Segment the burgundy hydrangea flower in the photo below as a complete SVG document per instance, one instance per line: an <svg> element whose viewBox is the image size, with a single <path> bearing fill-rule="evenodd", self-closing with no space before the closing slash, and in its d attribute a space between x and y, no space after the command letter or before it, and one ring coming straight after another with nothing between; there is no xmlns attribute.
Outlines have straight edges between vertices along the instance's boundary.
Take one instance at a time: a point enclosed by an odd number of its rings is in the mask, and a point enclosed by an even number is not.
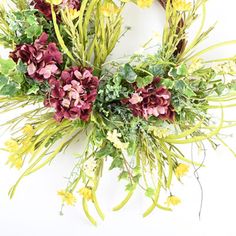
<svg viewBox="0 0 236 236"><path fill-rule="evenodd" d="M139 116L148 119L148 117L153 116L157 117L163 120L168 120L173 121L175 116L175 113L173 108L171 105L171 94L167 89L162 86L158 88L158 83L160 82L160 78L155 78L152 83L147 86L143 88L137 88L135 85L135 93L129 98L125 99L122 101L124 104L128 104L128 105L132 112L134 116Z"/></svg>
<svg viewBox="0 0 236 236"><path fill-rule="evenodd" d="M34 8L38 10L40 12L49 20L53 19L52 18L51 5L44 0L35 0L30 4L34 5Z"/></svg>
<svg viewBox="0 0 236 236"><path fill-rule="evenodd" d="M81 4L81 0L63 0L62 6L63 6L65 7L66 5L69 9L73 9L80 10Z"/></svg>
<svg viewBox="0 0 236 236"><path fill-rule="evenodd" d="M51 5L44 0L33 0L31 4L33 5L35 9L36 9L40 12L49 20L53 19L52 18ZM62 8L69 7L67 8L72 9L79 10L81 5L81 0L63 0L60 6ZM54 6L54 9L57 14L58 11L58 6ZM58 15L58 21L60 21L60 17Z"/></svg>
<svg viewBox="0 0 236 236"><path fill-rule="evenodd" d="M55 114L54 118L59 122L65 119L63 118L73 120L78 118L84 121L88 121L90 114L92 110L93 104L96 99L97 94L98 90L99 82L98 78L92 74L92 68L85 68L73 67L68 70L63 71L59 80L53 79L49 79L50 89L51 87L48 97L45 101L45 106L55 108Z"/></svg>
<svg viewBox="0 0 236 236"><path fill-rule="evenodd" d="M43 33L39 39L35 40L34 44L31 45L29 44L18 45L15 51L11 52L10 57L17 63L20 58L23 62L27 64L27 74L32 78L38 81L43 81L55 77L58 73L59 75L60 71L57 65L62 63L62 55L58 49L55 43L52 42L47 44L48 36L46 33Z"/></svg>

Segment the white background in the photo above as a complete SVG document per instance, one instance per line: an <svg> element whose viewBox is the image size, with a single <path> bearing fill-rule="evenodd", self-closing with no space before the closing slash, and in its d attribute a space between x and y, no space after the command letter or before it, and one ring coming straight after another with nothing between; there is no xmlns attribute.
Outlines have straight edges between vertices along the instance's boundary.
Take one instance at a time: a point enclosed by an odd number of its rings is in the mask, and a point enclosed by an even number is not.
<svg viewBox="0 0 236 236"><path fill-rule="evenodd" d="M206 236L210 235L219 236L236 236L236 189L235 185L236 177L236 158L222 146L216 151L211 151L208 146L207 157L205 163L206 167L202 168L199 172L204 191L204 200L201 220L197 219L200 201L200 191L192 169L183 180L183 184L175 183L174 193L182 199L182 204L176 207L173 212L165 212L157 209L147 218L143 219L142 214L150 202L142 196L142 192L137 192L124 209L119 212L110 211L124 196L122 184L117 183L116 178L117 172L105 172L98 193L98 198L106 215L105 222L99 222L98 227L93 227L85 218L79 199L76 207L67 207L64 211L64 216L59 216L60 200L56 193L65 186L65 178L69 173L74 163L73 154L79 152L79 148L74 147L71 151L61 155L47 168L23 180L19 187L13 200L9 200L7 194L9 188L14 182L19 174L16 170L8 168L5 164L7 159L6 154L2 152L0 156L0 236L49 236L54 235L61 236L68 235L72 236L85 235L89 236L126 235L133 235L190 236ZM137 51L146 40L157 32L161 33L164 22L164 13L159 4L155 4L151 9L143 10L131 5L125 10L125 24L132 26L132 31L127 34L115 51L111 58L116 58ZM207 24L211 25L218 21L217 27L203 46L226 40L236 39L236 16L235 12L236 4L234 0L209 0L208 6ZM232 56L236 54L236 46L231 46L206 55L207 58ZM235 145L235 137L223 137L234 149ZM228 109L228 119L236 119L235 109ZM0 137L1 146L9 134L6 133ZM236 134L236 129L228 130L228 134L232 133ZM1 121L7 120L5 116L1 114ZM195 159L200 161L202 157L195 155ZM190 147L186 148L187 153L190 157Z"/></svg>

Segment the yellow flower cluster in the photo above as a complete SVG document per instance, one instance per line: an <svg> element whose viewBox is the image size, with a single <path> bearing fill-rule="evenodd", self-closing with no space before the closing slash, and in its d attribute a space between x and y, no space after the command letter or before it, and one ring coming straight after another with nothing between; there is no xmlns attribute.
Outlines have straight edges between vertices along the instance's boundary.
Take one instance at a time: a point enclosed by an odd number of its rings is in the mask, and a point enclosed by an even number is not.
<svg viewBox="0 0 236 236"><path fill-rule="evenodd" d="M168 197L166 201L166 203L168 207L173 206L175 206L181 203L181 202L180 198L179 198L175 196L172 195Z"/></svg>
<svg viewBox="0 0 236 236"><path fill-rule="evenodd" d="M24 126L22 130L22 132L25 136L32 137L33 136L35 132L32 126L28 124Z"/></svg>
<svg viewBox="0 0 236 236"><path fill-rule="evenodd" d="M108 131L107 135L107 139L118 149L123 149L121 150L127 149L129 144L128 143L124 143L119 140L121 139L118 139L122 136L116 129L114 130L111 132L112 131Z"/></svg>
<svg viewBox="0 0 236 236"><path fill-rule="evenodd" d="M235 75L236 73L236 63L233 61L229 61L223 64L220 64L213 67L214 70L217 74L228 75L226 74L231 75Z"/></svg>
<svg viewBox="0 0 236 236"><path fill-rule="evenodd" d="M183 177L189 170L189 166L185 164L182 163L180 164L176 167L175 172L177 178Z"/></svg>
<svg viewBox="0 0 236 236"><path fill-rule="evenodd" d="M20 142L15 141L17 140L11 139L5 142L5 150L10 153L9 157L8 158L7 164L10 164L10 166L19 169L22 167L23 163L23 153L32 152L35 150L29 150L27 149L31 146L31 142L32 136L36 133L31 125L26 125L22 130L22 132L25 138Z"/></svg>
<svg viewBox="0 0 236 236"><path fill-rule="evenodd" d="M136 4L141 8L151 7L152 3L153 5L153 0L121 0L121 2L126 2L124 3L133 2Z"/></svg>
<svg viewBox="0 0 236 236"><path fill-rule="evenodd" d="M84 187L79 190L79 193L85 200L90 201L88 200L93 200L93 196L92 189L88 187Z"/></svg>
<svg viewBox="0 0 236 236"><path fill-rule="evenodd" d="M186 2L186 0L173 0L172 2L173 8L177 11L183 11L181 12L190 11L192 9L192 5L191 2Z"/></svg>
<svg viewBox="0 0 236 236"><path fill-rule="evenodd" d="M61 197L63 203L66 203L67 205L74 206L77 201L76 197L75 196L72 192L65 190L61 190L56 193ZM93 195L92 188L90 187L82 187L78 192L84 199L88 201L92 200L93 202Z"/></svg>
<svg viewBox="0 0 236 236"><path fill-rule="evenodd" d="M5 142L5 150L10 153L9 157L8 158L7 164L8 164L12 167L19 169L21 168L23 164L23 160L21 156L18 154L17 153L20 148L20 146L17 141L11 139Z"/></svg>
<svg viewBox="0 0 236 236"><path fill-rule="evenodd" d="M58 191L58 195L62 198L62 201L66 203L68 205L69 205L73 206L76 202L77 201L75 196L73 195L74 194L68 191L62 190L60 191Z"/></svg>
<svg viewBox="0 0 236 236"><path fill-rule="evenodd" d="M103 5L102 5L100 10L105 17L110 17L118 13L120 9L119 8L113 1L108 0L104 2Z"/></svg>
<svg viewBox="0 0 236 236"><path fill-rule="evenodd" d="M161 139L164 138L166 138L169 134L169 130L167 128L152 126L151 125L148 129L148 132L153 133L154 136Z"/></svg>

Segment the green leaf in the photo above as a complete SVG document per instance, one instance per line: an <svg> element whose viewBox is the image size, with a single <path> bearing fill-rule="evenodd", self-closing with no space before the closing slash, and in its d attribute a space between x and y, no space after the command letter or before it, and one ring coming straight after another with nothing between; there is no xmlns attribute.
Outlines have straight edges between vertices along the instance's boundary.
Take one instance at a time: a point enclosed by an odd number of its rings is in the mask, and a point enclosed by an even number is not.
<svg viewBox="0 0 236 236"><path fill-rule="evenodd" d="M11 70L15 68L16 65L15 64L13 60L9 59L5 60L6 59L1 59L0 57L0 73L7 75Z"/></svg>
<svg viewBox="0 0 236 236"><path fill-rule="evenodd" d="M8 83L8 80L6 76L0 74L0 89Z"/></svg>
<svg viewBox="0 0 236 236"><path fill-rule="evenodd" d="M184 81L183 80L179 80L175 82L175 86L174 87L176 91L183 92L186 87L186 85Z"/></svg>
<svg viewBox="0 0 236 236"><path fill-rule="evenodd" d="M136 83L137 81L137 86L140 88L142 88L150 84L153 80L153 76L149 75L145 77L137 77Z"/></svg>
<svg viewBox="0 0 236 236"><path fill-rule="evenodd" d="M162 80L161 84L167 88L169 89L173 89L173 88L175 84L175 82L173 80L169 79L165 79L163 80Z"/></svg>
<svg viewBox="0 0 236 236"><path fill-rule="evenodd" d="M140 179L142 176L141 174L137 174L137 175L133 177L133 181L136 183L138 183Z"/></svg>
<svg viewBox="0 0 236 236"><path fill-rule="evenodd" d="M129 172L124 171L123 172L122 171L118 177L119 180L124 180L128 179L129 174L127 173Z"/></svg>
<svg viewBox="0 0 236 236"><path fill-rule="evenodd" d="M188 73L186 64L180 64L182 65L178 66L176 71L177 75L182 76L188 75L186 74Z"/></svg>
<svg viewBox="0 0 236 236"><path fill-rule="evenodd" d="M188 86L184 89L184 95L188 96L186 97L191 97L196 95L192 89Z"/></svg>
<svg viewBox="0 0 236 236"><path fill-rule="evenodd" d="M183 64L175 68L171 68L168 74L170 76L173 78L179 78L184 77L188 74L187 67L185 64Z"/></svg>
<svg viewBox="0 0 236 236"><path fill-rule="evenodd" d="M20 59L17 65L17 70L22 73L23 73L23 74L27 72L27 67Z"/></svg>
<svg viewBox="0 0 236 236"><path fill-rule="evenodd" d="M130 65L130 64L127 63L127 65L126 63L120 72L120 74L127 82L132 83L136 82L137 76L137 75L133 69Z"/></svg>
<svg viewBox="0 0 236 236"><path fill-rule="evenodd" d="M114 146L112 144L108 143L104 146L104 147L97 152L95 153L97 154L95 154L97 158L107 157L107 156L111 155L114 151Z"/></svg>
<svg viewBox="0 0 236 236"><path fill-rule="evenodd" d="M132 184L130 183L126 185L125 190L129 192L130 191L131 191L135 190L136 186L136 184Z"/></svg>
<svg viewBox="0 0 236 236"><path fill-rule="evenodd" d="M149 188L146 189L145 194L147 197L152 198L155 192L154 189L149 187Z"/></svg>
<svg viewBox="0 0 236 236"><path fill-rule="evenodd" d="M175 68L171 68L169 72L168 73L169 76L173 78L178 78L179 77L177 73L177 69Z"/></svg>
<svg viewBox="0 0 236 236"><path fill-rule="evenodd" d="M12 96L16 94L18 90L17 91L16 84L10 83L5 85L1 88L0 93L0 95L8 96Z"/></svg>
<svg viewBox="0 0 236 236"><path fill-rule="evenodd" d="M109 170L111 170L115 168L122 168L123 166L123 159L119 157L115 157L112 162L110 167Z"/></svg>
<svg viewBox="0 0 236 236"><path fill-rule="evenodd" d="M27 92L27 95L31 95L32 94L36 95L40 88L38 84L34 84Z"/></svg>
<svg viewBox="0 0 236 236"><path fill-rule="evenodd" d="M9 75L9 76L11 80L12 81L18 84L20 84L24 81L24 77L23 77L22 73L19 73L15 71L14 71L10 74Z"/></svg>

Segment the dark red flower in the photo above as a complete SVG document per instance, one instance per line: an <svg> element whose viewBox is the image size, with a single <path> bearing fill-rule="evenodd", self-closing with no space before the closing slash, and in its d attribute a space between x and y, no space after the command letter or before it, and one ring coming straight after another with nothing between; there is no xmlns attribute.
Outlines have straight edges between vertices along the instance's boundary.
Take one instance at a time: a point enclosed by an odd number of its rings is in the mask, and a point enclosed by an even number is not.
<svg viewBox="0 0 236 236"><path fill-rule="evenodd" d="M34 5L34 8L38 10L40 12L49 20L53 19L52 18L51 5L48 3L44 1L46 0L34 0L33 2L32 0L32 5Z"/></svg>
<svg viewBox="0 0 236 236"><path fill-rule="evenodd" d="M98 90L99 82L98 78L92 74L92 68L85 68L73 67L68 70L64 70L61 75L61 78L58 80L54 78L49 80L50 90L48 97L44 102L45 106L54 108L56 112L54 118L58 121L62 121L64 118L67 119L73 120L78 118L84 121L88 121L90 114L92 110L93 104L96 99L97 94Z"/></svg>
<svg viewBox="0 0 236 236"><path fill-rule="evenodd" d="M127 104L131 110L134 116L139 116L148 119L148 117L153 116L157 117L163 120L168 120L173 121L175 116L174 108L172 107L171 102L171 94L167 89L162 86L158 87L159 81L160 83L160 78L155 78L152 83L147 86L143 88L137 88L136 84L135 86L134 84L135 89L135 93L129 98L125 99L122 100L122 103Z"/></svg>
<svg viewBox="0 0 236 236"><path fill-rule="evenodd" d="M51 5L44 0L33 0L31 4L32 5L33 5L35 9L36 9L40 12L49 20L53 19L52 18ZM79 10L81 5L81 0L63 0L59 7L63 8L68 7L70 9L74 9ZM58 6L54 6L54 9L56 13L58 12L59 8ZM61 20L59 16L57 16L59 22Z"/></svg>
<svg viewBox="0 0 236 236"><path fill-rule="evenodd" d="M52 42L47 44L48 36L46 33L43 33L39 39L35 40L34 44L30 45L30 44L17 45L16 50L10 53L10 57L17 63L20 58L23 62L27 64L27 75L34 79L38 81L43 81L55 77L55 75L60 74L60 71L58 67L59 64L62 64L62 55L58 49L55 43Z"/></svg>

